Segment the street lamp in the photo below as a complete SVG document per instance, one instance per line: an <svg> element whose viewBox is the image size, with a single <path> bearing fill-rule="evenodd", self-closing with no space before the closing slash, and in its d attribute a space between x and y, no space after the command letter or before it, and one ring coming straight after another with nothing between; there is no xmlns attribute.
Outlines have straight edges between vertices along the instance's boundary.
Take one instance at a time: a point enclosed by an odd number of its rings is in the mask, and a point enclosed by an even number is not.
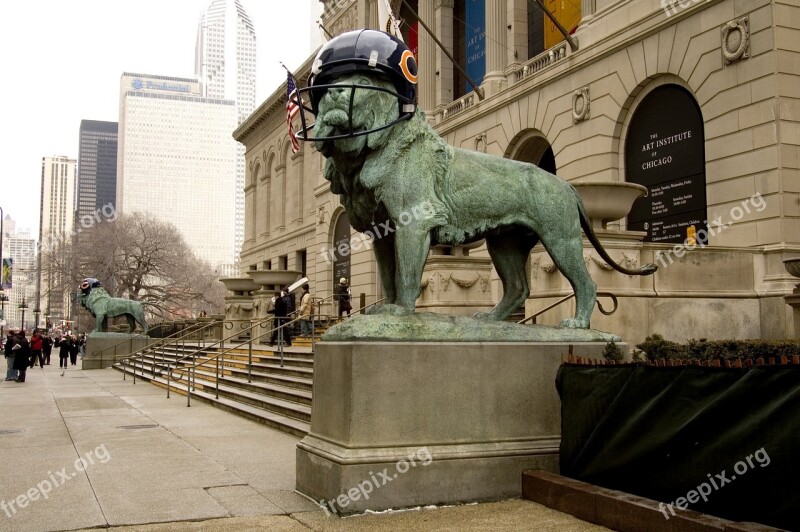
<svg viewBox="0 0 800 532"><path fill-rule="evenodd" d="M37 306L33 311L35 317L34 326L34 330L38 329L39 327L39 315L41 314L41 310Z"/></svg>
<svg viewBox="0 0 800 532"><path fill-rule="evenodd" d="M22 301L19 305L18 307L21 311L21 325L20 330L23 331L25 330L25 311L29 308L26 302L24 295Z"/></svg>

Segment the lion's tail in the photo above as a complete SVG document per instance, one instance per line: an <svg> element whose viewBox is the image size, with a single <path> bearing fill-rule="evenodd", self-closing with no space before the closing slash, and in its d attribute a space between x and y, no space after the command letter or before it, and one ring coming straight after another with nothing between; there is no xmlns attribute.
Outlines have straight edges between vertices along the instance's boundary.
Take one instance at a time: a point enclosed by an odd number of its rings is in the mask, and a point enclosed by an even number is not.
<svg viewBox="0 0 800 532"><path fill-rule="evenodd" d="M579 194L575 188L570 185L572 190L575 195L579 209L581 226L589 241L597 251L603 260L616 270L627 275L639 275L637 276L651 275L656 272L658 268L655 264L649 263L644 265L637 269L628 269L616 263L608 254L594 232L589 219L585 212L585 208Z"/></svg>

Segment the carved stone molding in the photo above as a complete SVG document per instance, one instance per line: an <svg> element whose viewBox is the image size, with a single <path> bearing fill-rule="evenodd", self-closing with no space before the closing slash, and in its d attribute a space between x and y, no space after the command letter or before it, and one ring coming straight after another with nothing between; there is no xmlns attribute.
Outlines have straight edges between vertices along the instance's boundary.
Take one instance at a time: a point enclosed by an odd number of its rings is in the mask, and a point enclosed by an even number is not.
<svg viewBox="0 0 800 532"><path fill-rule="evenodd" d="M572 98L572 109L573 121L575 124L587 120L590 115L590 102L589 87L587 86L574 91Z"/></svg>
<svg viewBox="0 0 800 532"><path fill-rule="evenodd" d="M487 151L487 136L486 132L482 132L475 137L474 143L474 147L475 151L486 153Z"/></svg>
<svg viewBox="0 0 800 532"><path fill-rule="evenodd" d="M454 0L435 0L435 8L445 7L450 8L454 8Z"/></svg>
<svg viewBox="0 0 800 532"><path fill-rule="evenodd" d="M749 58L749 47L750 41L749 22L748 17L743 17L738 19L730 21L721 28L721 42L722 52L725 64L728 65L741 60Z"/></svg>

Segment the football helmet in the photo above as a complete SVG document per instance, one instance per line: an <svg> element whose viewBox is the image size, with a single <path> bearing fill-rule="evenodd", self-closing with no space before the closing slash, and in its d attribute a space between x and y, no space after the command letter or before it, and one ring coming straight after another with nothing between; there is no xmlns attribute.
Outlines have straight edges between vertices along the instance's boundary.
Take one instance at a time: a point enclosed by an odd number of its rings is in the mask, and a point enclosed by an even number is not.
<svg viewBox="0 0 800 532"><path fill-rule="evenodd" d="M334 140L364 135L385 129L403 120L411 118L416 110L417 90L417 64L413 54L403 42L390 34L375 30L364 29L344 33L332 39L321 48L314 60L306 88L299 89L290 96L291 101L300 107L301 128L296 135L298 139L306 141L319 141ZM399 118L383 126L364 131L354 131L352 120L352 111L356 88L364 90L375 90L390 93L398 98ZM306 122L305 111L317 116L321 99L329 88L350 89L349 116L348 132L324 137L316 137L311 134L314 124ZM335 83L336 78L354 73L377 74L395 86L393 91L378 86ZM308 95L311 107L304 105L303 95Z"/></svg>

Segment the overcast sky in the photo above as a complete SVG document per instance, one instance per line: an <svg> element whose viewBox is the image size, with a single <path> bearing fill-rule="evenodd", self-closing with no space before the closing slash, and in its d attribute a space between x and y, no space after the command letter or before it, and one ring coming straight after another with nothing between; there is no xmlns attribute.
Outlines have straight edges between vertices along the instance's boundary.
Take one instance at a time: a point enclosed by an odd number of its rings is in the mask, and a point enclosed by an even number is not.
<svg viewBox="0 0 800 532"><path fill-rule="evenodd" d="M0 89L0 207L23 227L31 227L36 238L38 231L41 160L42 156L65 155L77 160L79 127L81 119L118 121L119 80L122 72L193 77L196 31L200 15L212 0L138 0L132 3L109 0L22 0L3 3L3 28L0 32L0 55L3 74ZM310 55L312 38L319 40L318 32L311 29L318 13L311 14L312 6L322 6L313 0L240 0L255 26L257 39L257 107L285 80L285 72L277 62L282 61L293 70Z"/></svg>

